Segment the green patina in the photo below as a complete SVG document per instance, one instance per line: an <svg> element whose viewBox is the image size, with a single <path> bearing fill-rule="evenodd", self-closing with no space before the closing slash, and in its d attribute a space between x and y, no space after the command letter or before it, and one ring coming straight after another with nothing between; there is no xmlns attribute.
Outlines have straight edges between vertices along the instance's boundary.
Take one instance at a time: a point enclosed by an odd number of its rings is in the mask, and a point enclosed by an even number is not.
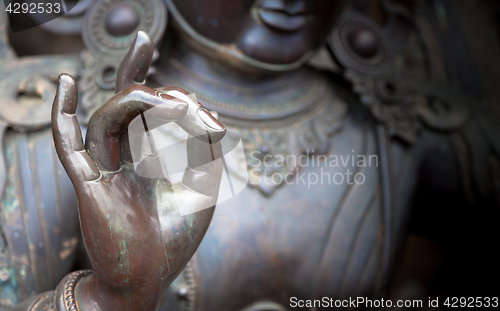
<svg viewBox="0 0 500 311"><path fill-rule="evenodd" d="M130 266L129 254L127 242L125 240L121 240L119 244L118 268L118 273L123 273L123 274L127 273Z"/></svg>
<svg viewBox="0 0 500 311"><path fill-rule="evenodd" d="M186 218L186 222L187 222L190 228L192 228L193 224L193 217L194 219L193 215L195 214L189 214Z"/></svg>
<svg viewBox="0 0 500 311"><path fill-rule="evenodd" d="M155 201L156 197L155 192L151 187L148 187L147 190L147 197L149 201Z"/></svg>
<svg viewBox="0 0 500 311"><path fill-rule="evenodd" d="M18 286L15 272L13 268L7 268L8 274L9 272L10 277L9 281L5 282L0 285L0 301L7 306L12 307L14 307L18 302L19 304L19 298L17 292L17 286Z"/></svg>
<svg viewBox="0 0 500 311"><path fill-rule="evenodd" d="M4 188L4 193L2 203L2 211L4 215L9 215L15 212L19 209L20 205L18 198L18 194L16 190L14 179L14 173L15 175L14 166L12 162L13 157L13 153L12 146L7 147L5 152L6 166L10 168L8 173L6 175L6 182Z"/></svg>

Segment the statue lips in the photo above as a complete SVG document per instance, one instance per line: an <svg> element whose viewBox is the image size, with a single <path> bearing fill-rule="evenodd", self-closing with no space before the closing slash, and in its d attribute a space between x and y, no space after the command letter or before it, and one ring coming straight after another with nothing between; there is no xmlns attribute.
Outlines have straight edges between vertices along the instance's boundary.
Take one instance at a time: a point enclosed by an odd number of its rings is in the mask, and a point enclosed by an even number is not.
<svg viewBox="0 0 500 311"><path fill-rule="evenodd" d="M304 1L297 1L291 4L284 4L284 2L279 0L263 0L258 9L258 16L263 23L269 26L280 30L292 32L299 30L305 27L307 23L307 16L305 15L306 7Z"/></svg>

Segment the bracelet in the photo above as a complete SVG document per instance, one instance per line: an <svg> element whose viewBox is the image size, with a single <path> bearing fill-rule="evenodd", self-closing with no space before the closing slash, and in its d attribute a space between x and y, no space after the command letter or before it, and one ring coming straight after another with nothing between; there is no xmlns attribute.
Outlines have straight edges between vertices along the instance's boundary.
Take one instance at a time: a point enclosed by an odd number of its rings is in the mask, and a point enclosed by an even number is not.
<svg viewBox="0 0 500 311"><path fill-rule="evenodd" d="M90 270L79 270L81 271L76 271L69 274L62 280L56 289L53 299L51 308L48 310L61 311L79 311L76 301L75 292L76 284L84 277L89 275L94 272Z"/></svg>

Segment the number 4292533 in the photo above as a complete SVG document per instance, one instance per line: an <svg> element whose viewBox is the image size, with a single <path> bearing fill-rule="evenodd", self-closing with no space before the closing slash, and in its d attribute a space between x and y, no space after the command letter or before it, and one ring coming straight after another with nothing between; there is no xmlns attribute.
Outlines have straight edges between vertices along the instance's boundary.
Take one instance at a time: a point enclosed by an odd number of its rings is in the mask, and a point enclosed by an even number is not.
<svg viewBox="0 0 500 311"><path fill-rule="evenodd" d="M61 3L42 2L40 3L20 3L17 2L13 3L9 3L6 8L6 12L13 14L22 13L27 14L25 13L34 14L38 13L40 14L47 13L49 14L54 13L56 14L61 13Z"/></svg>
<svg viewBox="0 0 500 311"><path fill-rule="evenodd" d="M444 306L449 307L491 307L495 308L499 306L499 301L498 297L448 297L443 304Z"/></svg>

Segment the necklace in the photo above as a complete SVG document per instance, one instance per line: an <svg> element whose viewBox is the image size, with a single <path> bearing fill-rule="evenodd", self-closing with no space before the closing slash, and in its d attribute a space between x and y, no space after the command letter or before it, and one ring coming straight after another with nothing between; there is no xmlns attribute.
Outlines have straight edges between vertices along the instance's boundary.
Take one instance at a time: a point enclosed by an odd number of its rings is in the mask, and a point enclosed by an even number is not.
<svg viewBox="0 0 500 311"><path fill-rule="evenodd" d="M155 85L175 85L195 94L197 98L207 109L216 111L222 124L240 139L244 150L244 157L231 161L234 165L228 165L228 170L241 176L247 176L249 186L258 189L263 195L271 195L286 182L287 178L291 178L301 170L296 162L282 161L291 157L324 155L330 151L330 138L340 131L347 109L347 103L340 97L345 90L338 88L320 73L306 67L293 74L285 77L276 83L268 83L262 87L225 84L219 81L208 79L192 71L174 59L169 59L168 70L160 70L152 79Z"/></svg>

